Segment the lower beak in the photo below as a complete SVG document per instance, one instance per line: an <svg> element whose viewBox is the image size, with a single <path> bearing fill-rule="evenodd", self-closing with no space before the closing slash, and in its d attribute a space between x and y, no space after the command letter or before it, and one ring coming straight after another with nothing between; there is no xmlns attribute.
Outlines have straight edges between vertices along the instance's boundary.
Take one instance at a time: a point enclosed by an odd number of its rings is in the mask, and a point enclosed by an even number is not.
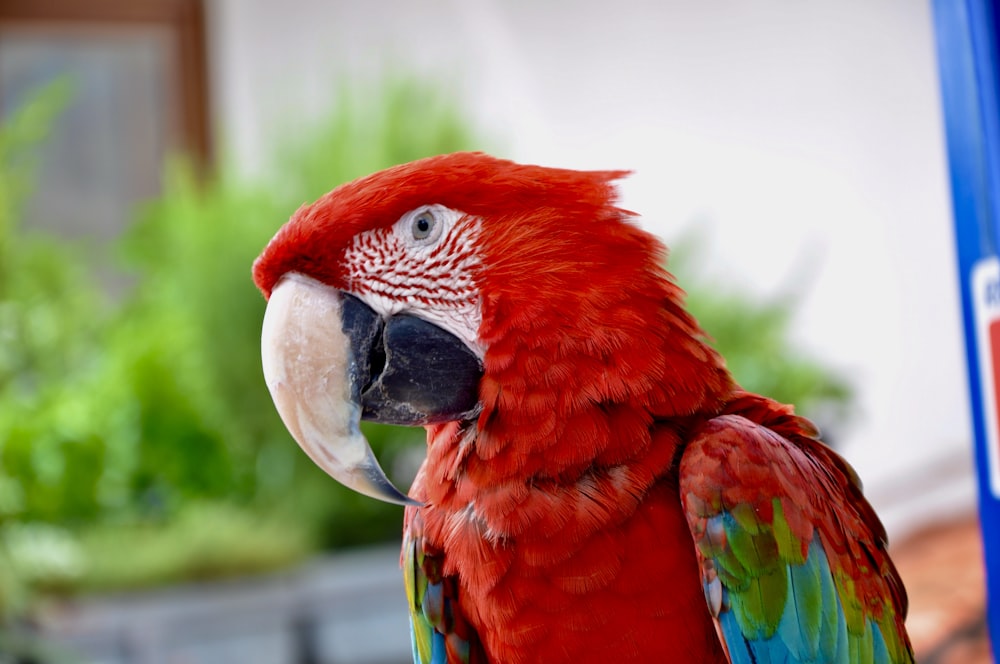
<svg viewBox="0 0 1000 664"><path fill-rule="evenodd" d="M295 440L315 463L340 483L360 493L392 503L415 505L420 504L396 489L386 477L359 427L361 418L393 424L417 425L470 418L478 408L478 382L482 371L479 359L461 340L422 319L403 314L384 320L358 299L298 273L288 273L276 284L269 298L262 329L262 356L265 381L281 418Z"/></svg>

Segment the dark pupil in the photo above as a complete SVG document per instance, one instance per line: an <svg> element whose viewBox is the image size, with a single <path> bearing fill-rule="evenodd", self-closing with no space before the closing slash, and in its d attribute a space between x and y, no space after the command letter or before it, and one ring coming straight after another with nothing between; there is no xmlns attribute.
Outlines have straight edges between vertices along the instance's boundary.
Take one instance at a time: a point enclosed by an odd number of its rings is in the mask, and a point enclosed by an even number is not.
<svg viewBox="0 0 1000 664"><path fill-rule="evenodd" d="M422 233L428 232L430 227L430 222L425 218L419 218L417 221L417 230Z"/></svg>

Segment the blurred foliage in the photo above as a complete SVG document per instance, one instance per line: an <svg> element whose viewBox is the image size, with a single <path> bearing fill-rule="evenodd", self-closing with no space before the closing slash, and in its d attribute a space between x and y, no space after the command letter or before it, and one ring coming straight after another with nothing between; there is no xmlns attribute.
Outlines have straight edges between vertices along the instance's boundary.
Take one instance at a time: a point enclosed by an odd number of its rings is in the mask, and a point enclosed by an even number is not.
<svg viewBox="0 0 1000 664"><path fill-rule="evenodd" d="M0 403L0 610L22 606L31 589L59 593L137 586L258 571L287 565L316 550L398 538L401 510L344 490L315 467L287 436L261 378L259 334L265 303L250 280L250 264L274 232L298 206L359 175L427 155L475 147L476 141L452 98L433 87L406 79L392 79L376 89L345 85L325 123L276 146L269 177L253 183L236 175L236 168L222 168L213 178L198 181L182 162L169 164L161 198L144 205L120 242L119 253L132 285L125 295L112 298L100 287L85 251L69 242L18 227L19 212L31 190L34 150L71 96L70 86L59 82L41 91L0 127ZM703 288L686 282L692 305L746 386L794 402L846 398L847 389L819 364L787 351L787 326L793 302L757 303L716 288ZM422 431L364 425L370 442L387 469L411 466L412 451L421 449Z"/></svg>

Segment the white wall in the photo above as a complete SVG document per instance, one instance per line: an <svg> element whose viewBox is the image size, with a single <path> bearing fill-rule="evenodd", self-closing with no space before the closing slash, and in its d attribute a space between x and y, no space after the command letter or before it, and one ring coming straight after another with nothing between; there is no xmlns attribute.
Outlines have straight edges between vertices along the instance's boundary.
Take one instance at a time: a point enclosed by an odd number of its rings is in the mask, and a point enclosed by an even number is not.
<svg viewBox="0 0 1000 664"><path fill-rule="evenodd" d="M339 4L321 0L213 0L214 77L221 136L240 162L257 172L269 144L323 110L332 98L338 73L375 73L394 63L450 80L463 90L470 110L514 159L567 167L636 169L625 187L624 205L644 214L646 227L669 240L694 223L708 228L711 240L709 273L736 280L763 294L802 288L807 293L795 332L802 343L849 372L857 385L863 413L842 442L892 531L897 535L925 519L972 507L971 448L962 358L951 218L929 2L896 0L801 3L766 0L750 3L440 0L421 4L399 0Z"/></svg>

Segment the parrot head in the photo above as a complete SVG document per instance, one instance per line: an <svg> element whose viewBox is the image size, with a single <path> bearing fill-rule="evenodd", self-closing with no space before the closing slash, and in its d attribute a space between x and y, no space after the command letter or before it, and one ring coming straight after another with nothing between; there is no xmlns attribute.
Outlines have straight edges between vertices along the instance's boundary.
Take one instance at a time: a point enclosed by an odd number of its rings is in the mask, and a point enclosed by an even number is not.
<svg viewBox="0 0 1000 664"><path fill-rule="evenodd" d="M660 396L676 411L692 411L703 387L681 390L670 376L700 352L698 343L680 343L676 363L643 349L662 346L663 337L681 330L680 340L698 337L697 325L679 308L679 293L662 268L665 248L629 221L632 214L615 206L614 180L625 171L577 171L516 164L479 153L454 153L405 164L347 183L294 213L255 261L252 276L268 302L261 332L264 377L278 411L294 439L319 466L344 485L373 497L402 504L417 504L389 483L358 427L361 419L419 427L451 422L473 423L481 432L502 429L507 412L537 422L553 409L571 416L580 403L611 403L675 386Z"/></svg>

